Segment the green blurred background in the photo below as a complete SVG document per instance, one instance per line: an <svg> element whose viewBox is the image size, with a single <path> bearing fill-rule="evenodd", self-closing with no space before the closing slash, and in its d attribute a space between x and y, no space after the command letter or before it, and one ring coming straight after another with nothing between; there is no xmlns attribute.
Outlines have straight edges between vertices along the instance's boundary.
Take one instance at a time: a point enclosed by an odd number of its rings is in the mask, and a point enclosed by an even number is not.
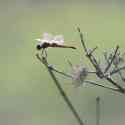
<svg viewBox="0 0 125 125"><path fill-rule="evenodd" d="M37 43L35 39L40 37L43 32L49 32L55 34L63 34L67 43L75 46L80 49L76 51L68 49L49 49L48 54L49 62L53 64L58 68L67 72L71 70L68 65L67 59L71 60L73 64L79 63L82 58L83 62L87 63L85 57L83 56L79 36L76 27L79 26L84 33L84 39L88 42L88 46L92 47L99 46L98 55L105 49L107 50L119 44L124 51L125 46L125 8L125 4L124 0L76 0L27 0L0 0L0 55L1 59L0 68L0 124L3 125L68 125L79 125L63 100L44 66L36 59L35 55L37 52L35 47ZM70 80L64 77L58 77L61 83L73 104L79 113L86 125L96 125L95 121L96 117L95 112L96 103L95 98L99 95L101 98L101 125L125 125L125 96L111 91L96 87L90 86L82 86L75 89ZM105 82L104 85L111 85Z"/></svg>

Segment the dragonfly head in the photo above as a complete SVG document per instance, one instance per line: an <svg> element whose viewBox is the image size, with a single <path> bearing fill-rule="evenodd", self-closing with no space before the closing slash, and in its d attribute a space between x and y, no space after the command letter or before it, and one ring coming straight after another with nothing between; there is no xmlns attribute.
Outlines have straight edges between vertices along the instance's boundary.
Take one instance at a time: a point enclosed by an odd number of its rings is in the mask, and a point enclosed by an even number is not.
<svg viewBox="0 0 125 125"><path fill-rule="evenodd" d="M37 50L41 50L42 47L39 43L36 47Z"/></svg>
<svg viewBox="0 0 125 125"><path fill-rule="evenodd" d="M39 42L36 46L36 49L39 50L41 50L42 46L41 39L35 39Z"/></svg>

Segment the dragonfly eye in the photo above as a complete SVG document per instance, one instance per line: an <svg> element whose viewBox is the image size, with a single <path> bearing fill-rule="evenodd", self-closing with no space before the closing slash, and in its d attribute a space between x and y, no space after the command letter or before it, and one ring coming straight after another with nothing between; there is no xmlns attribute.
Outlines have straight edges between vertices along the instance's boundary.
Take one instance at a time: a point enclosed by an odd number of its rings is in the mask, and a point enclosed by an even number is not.
<svg viewBox="0 0 125 125"><path fill-rule="evenodd" d="M36 47L37 50L40 50L42 48L41 45L38 44Z"/></svg>

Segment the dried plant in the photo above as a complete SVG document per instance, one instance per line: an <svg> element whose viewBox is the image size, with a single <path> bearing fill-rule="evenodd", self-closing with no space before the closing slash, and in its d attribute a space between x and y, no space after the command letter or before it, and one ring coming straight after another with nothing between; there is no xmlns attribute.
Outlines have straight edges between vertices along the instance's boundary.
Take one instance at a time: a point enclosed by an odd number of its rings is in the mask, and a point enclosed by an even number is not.
<svg viewBox="0 0 125 125"><path fill-rule="evenodd" d="M80 40L82 44L84 53L92 65L94 69L94 71L85 66L79 65L81 64L73 65L69 60L68 62L72 69L72 72L70 73L66 73L60 70L59 70L51 64L48 63L47 58L47 53L45 50L49 47L54 47L71 48L76 49L75 47L62 45L57 42L53 41L46 43L48 42L41 42L41 39L37 39L37 41L40 41L40 44L37 45L37 50L41 50L42 49L41 53L37 54L36 55L37 59L43 64L44 64L48 71L61 95L68 106L77 120L79 124L80 125L84 125L84 124L73 105L68 97L65 92L57 78L54 72L55 72L68 78L72 80L73 85L77 87L83 84L84 83L92 84L92 85L101 87L112 90L113 91L118 92L122 94L125 94L125 88L122 86L116 81L113 78L114 75L119 74L121 81L125 82L125 78L123 77L122 70L124 70L125 68L125 62L124 57L123 59L124 53L120 55L119 45L117 45L115 49L111 51L104 52L102 56L104 57L104 60L97 61L97 59L94 55L95 50L99 47L92 48L94 49L88 48L87 48L86 44L83 38L83 34L80 30L80 28L77 28L80 36ZM87 77L91 74L93 74L100 79L100 82L102 82L102 80L105 80L113 85L113 87L106 86L102 84L96 82L92 80L87 80ZM102 63L103 65L103 67L99 64ZM43 45L47 45L45 46L43 48ZM99 120L97 124L99 125ZM44 37L47 38L46 37L48 38L48 36Z"/></svg>
<svg viewBox="0 0 125 125"><path fill-rule="evenodd" d="M124 94L125 92L125 88L120 85L115 81L113 80L112 75L118 73L120 73L121 70L125 69L124 67L125 67L125 66L120 67L120 69L118 65L119 63L120 62L116 63L113 63L117 60L121 59L120 55L118 54L119 46L117 45L114 51L109 55L112 55L107 58L107 55L104 55L105 59L106 59L107 65L106 64L105 69L103 72L103 68L100 67L100 65L95 57L93 53L94 53L94 51L98 48L96 47L90 51L88 51L89 49L87 48L85 43L83 39L83 35L80 30L80 28L78 28L78 32L79 32L82 45L85 53L86 53L86 57L87 57L93 66L95 70L95 73L97 77L103 80L104 79L108 81L110 83L115 87L114 90L116 91ZM115 65L115 67L111 70L113 71L109 71L109 69L113 66L111 65Z"/></svg>
<svg viewBox="0 0 125 125"><path fill-rule="evenodd" d="M100 106L100 100L101 100L99 96L97 97L96 98L96 125L100 125L100 121L101 111L101 106L100 108L101 104Z"/></svg>
<svg viewBox="0 0 125 125"><path fill-rule="evenodd" d="M84 125L83 121L82 120L76 110L68 97L62 87L60 83L56 77L53 71L55 71L59 73L62 73L60 72L59 72L52 67L52 65L49 65L47 61L47 58L43 57L40 57L39 54L36 54L37 59L44 64L47 69L55 84L60 93L60 95L61 95L68 106L69 108L72 112L79 124L80 125ZM62 72L63 75L67 76L69 75L67 75L63 73Z"/></svg>

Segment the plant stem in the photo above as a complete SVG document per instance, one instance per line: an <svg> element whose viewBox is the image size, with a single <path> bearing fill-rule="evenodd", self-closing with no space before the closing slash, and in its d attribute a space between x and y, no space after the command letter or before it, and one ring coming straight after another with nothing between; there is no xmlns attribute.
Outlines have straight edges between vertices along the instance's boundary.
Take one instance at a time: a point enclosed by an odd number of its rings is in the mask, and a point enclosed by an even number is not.
<svg viewBox="0 0 125 125"><path fill-rule="evenodd" d="M48 64L46 59L45 58L43 59L40 58L39 55L35 55L38 57L36 58L40 60L40 62L42 62L44 64L48 71L54 82L56 86L59 91L60 94L68 106L71 111L75 117L79 124L80 125L84 125L83 121L81 119L76 110L69 99L65 92L61 86L59 82L53 72L51 68L48 67Z"/></svg>
<svg viewBox="0 0 125 125"><path fill-rule="evenodd" d="M97 97L96 100L96 125L100 125L100 97Z"/></svg>
<svg viewBox="0 0 125 125"><path fill-rule="evenodd" d="M111 66L113 62L116 57L117 51L118 53L119 46L117 45L113 56L110 62L106 68L104 72L105 73L108 71Z"/></svg>
<svg viewBox="0 0 125 125"><path fill-rule="evenodd" d="M99 84L96 83L92 81L86 80L85 81L85 82L93 85L98 86L103 88L112 90L118 92L120 92L119 89L106 86Z"/></svg>

